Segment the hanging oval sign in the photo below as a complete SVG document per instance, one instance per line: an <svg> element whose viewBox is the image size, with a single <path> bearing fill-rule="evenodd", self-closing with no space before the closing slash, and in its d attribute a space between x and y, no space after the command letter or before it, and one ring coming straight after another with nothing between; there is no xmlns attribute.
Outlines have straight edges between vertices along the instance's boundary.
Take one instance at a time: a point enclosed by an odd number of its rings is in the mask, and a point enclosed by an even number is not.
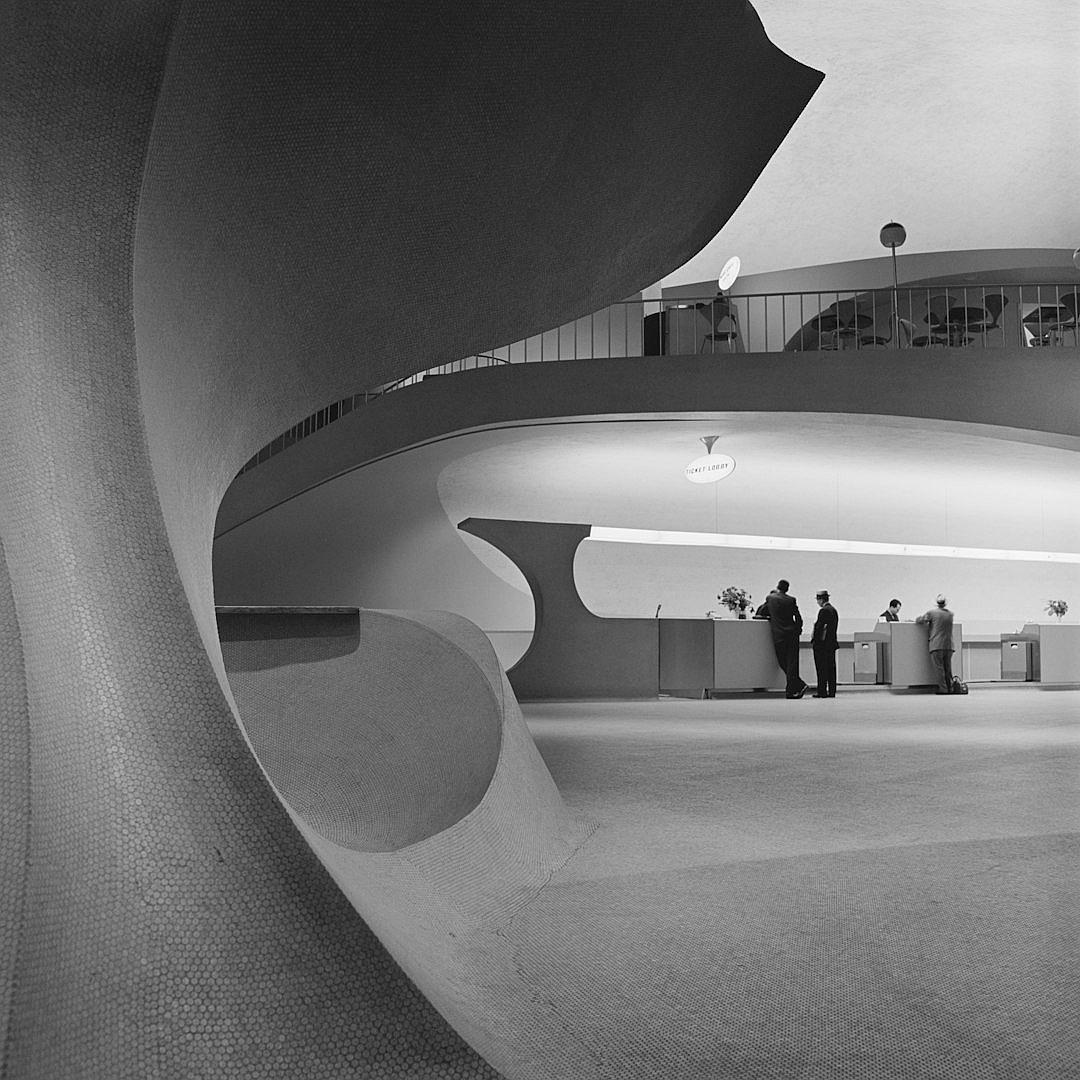
<svg viewBox="0 0 1080 1080"><path fill-rule="evenodd" d="M686 466L684 471L686 479L694 483L709 483L721 480L732 473L735 466L735 459L725 454L709 454L695 459Z"/></svg>

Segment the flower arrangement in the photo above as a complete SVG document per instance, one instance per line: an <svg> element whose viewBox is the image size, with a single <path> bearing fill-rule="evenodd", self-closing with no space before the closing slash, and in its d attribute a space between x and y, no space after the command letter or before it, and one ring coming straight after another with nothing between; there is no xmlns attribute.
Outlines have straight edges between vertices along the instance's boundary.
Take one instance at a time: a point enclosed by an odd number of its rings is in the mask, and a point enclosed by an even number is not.
<svg viewBox="0 0 1080 1080"><path fill-rule="evenodd" d="M1048 601L1045 609L1047 613L1056 616L1059 620L1068 612L1068 605L1067 601L1058 599L1056 600L1053 599Z"/></svg>
<svg viewBox="0 0 1080 1080"><path fill-rule="evenodd" d="M744 589L733 586L727 586L717 597L721 604L733 612L744 612L751 606L751 595Z"/></svg>

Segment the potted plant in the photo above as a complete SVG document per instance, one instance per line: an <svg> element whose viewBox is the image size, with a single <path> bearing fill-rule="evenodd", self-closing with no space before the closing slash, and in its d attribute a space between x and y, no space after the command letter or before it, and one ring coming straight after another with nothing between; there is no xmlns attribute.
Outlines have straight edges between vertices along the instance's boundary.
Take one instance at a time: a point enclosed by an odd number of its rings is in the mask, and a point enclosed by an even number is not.
<svg viewBox="0 0 1080 1080"><path fill-rule="evenodd" d="M1052 599L1047 602L1046 613L1056 616L1059 621L1068 612L1068 605L1067 601L1058 599L1056 600Z"/></svg>
<svg viewBox="0 0 1080 1080"><path fill-rule="evenodd" d="M737 615L741 619L745 619L747 610L751 607L751 595L744 589L733 586L727 586L717 597L721 604Z"/></svg>

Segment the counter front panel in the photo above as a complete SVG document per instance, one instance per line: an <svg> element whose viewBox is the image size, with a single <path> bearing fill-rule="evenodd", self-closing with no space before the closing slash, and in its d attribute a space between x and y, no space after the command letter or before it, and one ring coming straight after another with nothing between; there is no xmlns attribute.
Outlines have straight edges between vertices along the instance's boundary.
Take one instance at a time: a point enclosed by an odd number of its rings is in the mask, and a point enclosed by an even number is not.
<svg viewBox="0 0 1080 1080"><path fill-rule="evenodd" d="M1025 624L1020 634L1008 637L1032 641L1033 645L1033 656L1034 678L1043 683L1080 683L1080 624Z"/></svg>
<svg viewBox="0 0 1080 1080"><path fill-rule="evenodd" d="M889 629L888 662L890 673L890 681L893 686L912 686L935 685L938 681L937 674L929 655L927 625L904 622L879 624ZM963 678L962 623L953 623L953 649L952 668L954 675Z"/></svg>
<svg viewBox="0 0 1080 1080"><path fill-rule="evenodd" d="M662 691L719 689L724 690L781 689L785 686L784 675L777 663L768 622L760 620L660 619L659 624L659 682Z"/></svg>
<svg viewBox="0 0 1080 1080"><path fill-rule="evenodd" d="M769 623L764 620L721 620L714 623L714 680L711 686L716 689L784 689L786 679L777 661Z"/></svg>

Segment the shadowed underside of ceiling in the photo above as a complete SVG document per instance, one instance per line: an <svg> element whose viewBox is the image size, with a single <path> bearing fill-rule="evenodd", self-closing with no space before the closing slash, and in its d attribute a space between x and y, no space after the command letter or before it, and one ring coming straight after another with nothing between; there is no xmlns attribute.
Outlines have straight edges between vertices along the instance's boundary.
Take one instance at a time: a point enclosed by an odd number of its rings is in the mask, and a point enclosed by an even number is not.
<svg viewBox="0 0 1080 1080"><path fill-rule="evenodd" d="M0 240L0 493L3 554L12 594L3 621L18 637L3 659L26 673L4 700L3 748L16 777L0 807L14 860L5 863L0 964L5 1076L31 1078L185 1076L493 1075L404 979L315 862L266 783L234 718L213 623L209 544L218 501L240 464L278 431L330 399L468 351L481 340L517 337L588 311L666 273L710 238L743 196L820 78L772 49L748 4L689 2L661 13L642 1L511 5L191 2L65 4L57 0L2 0ZM435 960L407 955L396 956L416 978ZM484 1018L463 1021L475 1043Z"/></svg>

